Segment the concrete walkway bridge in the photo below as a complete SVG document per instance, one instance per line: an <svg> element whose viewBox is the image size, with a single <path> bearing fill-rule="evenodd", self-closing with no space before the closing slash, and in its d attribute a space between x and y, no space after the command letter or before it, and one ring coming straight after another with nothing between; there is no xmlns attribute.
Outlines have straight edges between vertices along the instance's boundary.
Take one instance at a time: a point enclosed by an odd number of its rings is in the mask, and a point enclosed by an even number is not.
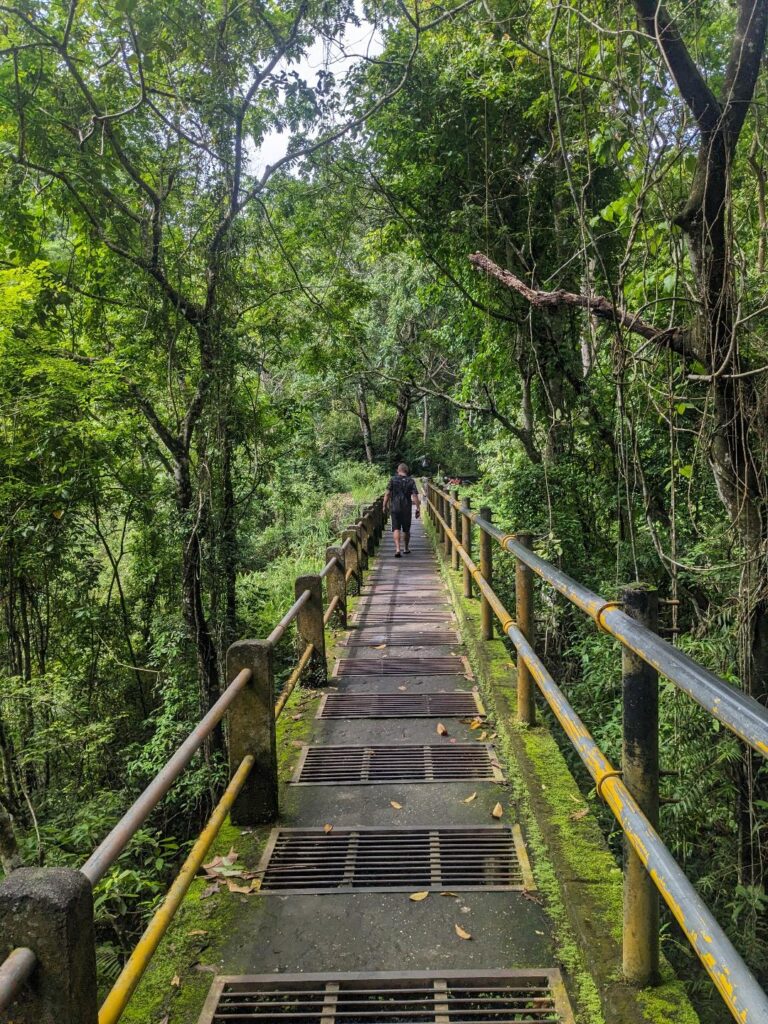
<svg viewBox="0 0 768 1024"><path fill-rule="evenodd" d="M723 998L723 1019L768 1024L768 1000L658 835L658 674L659 670L754 749L768 754L768 715L753 701L690 660L654 633L654 593L630 587L612 602L593 594L534 553L529 535L498 530L488 509L472 510L467 500L426 481L427 525L416 519L409 555L394 559L379 498L328 552L322 572L296 580L296 601L266 640L241 640L227 652L228 687L214 707L81 869L19 869L0 888L0 1020L8 1024L225 1024L556 1024L695 1024L696 1015L659 948L659 905L666 904ZM228 787L110 992L98 991L93 897L136 832L221 721L226 720L231 773ZM535 651L534 612L536 579L565 596L623 644L624 745L621 773L607 761ZM627 838L623 866L608 852L592 808L598 799L607 803ZM493 589L494 559L503 551L516 559L515 615L509 613ZM592 778L593 793L585 799L552 733L562 728ZM275 650L296 632L298 661L275 698Z"/></svg>

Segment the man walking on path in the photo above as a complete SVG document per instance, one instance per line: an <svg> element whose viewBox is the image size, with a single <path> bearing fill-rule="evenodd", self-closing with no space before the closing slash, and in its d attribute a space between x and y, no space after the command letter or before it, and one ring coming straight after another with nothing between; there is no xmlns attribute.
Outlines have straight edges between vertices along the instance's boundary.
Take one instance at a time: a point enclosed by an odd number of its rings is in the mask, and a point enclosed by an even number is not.
<svg viewBox="0 0 768 1024"><path fill-rule="evenodd" d="M416 484L409 472L409 467L404 462L398 465L396 475L391 478L384 497L384 513L391 504L392 527L396 558L401 557L401 537L402 537L405 554L411 554L409 545L411 525L412 501L416 506L416 518L420 516L420 500Z"/></svg>

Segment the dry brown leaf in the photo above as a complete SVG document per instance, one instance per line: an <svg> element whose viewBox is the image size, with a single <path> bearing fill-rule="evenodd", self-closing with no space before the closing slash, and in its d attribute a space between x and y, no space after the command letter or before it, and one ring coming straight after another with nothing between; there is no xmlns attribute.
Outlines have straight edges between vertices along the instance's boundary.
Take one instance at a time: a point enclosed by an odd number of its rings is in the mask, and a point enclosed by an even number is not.
<svg viewBox="0 0 768 1024"><path fill-rule="evenodd" d="M484 731L480 733L479 737L479 741L483 742L483 741L487 740L488 735L487 732L488 731Z"/></svg>
<svg viewBox="0 0 768 1024"><path fill-rule="evenodd" d="M393 800L394 801L390 801L390 803L391 807L397 810L398 810L402 809L402 805L398 802Z"/></svg>
<svg viewBox="0 0 768 1024"><path fill-rule="evenodd" d="M470 729L475 730L481 727L483 723L480 718L474 718L470 723Z"/></svg>
<svg viewBox="0 0 768 1024"><path fill-rule="evenodd" d="M227 880L227 886L230 893L236 893L248 895L251 891L251 887L247 886L239 885L231 880Z"/></svg>
<svg viewBox="0 0 768 1024"><path fill-rule="evenodd" d="M199 929L195 929L188 932L187 935L191 937L194 936L204 936L208 934L208 931Z"/></svg>
<svg viewBox="0 0 768 1024"><path fill-rule="evenodd" d="M177 974L173 976L173 977L170 983L172 987L181 988L181 981L180 976Z"/></svg>
<svg viewBox="0 0 768 1024"><path fill-rule="evenodd" d="M381 644L377 645L375 644L373 649L375 649L379 650L386 649L387 645L385 644Z"/></svg>
<svg viewBox="0 0 768 1024"><path fill-rule="evenodd" d="M331 832L333 829L333 825L331 824L326 823L323 827L323 831L327 834Z"/></svg>
<svg viewBox="0 0 768 1024"><path fill-rule="evenodd" d="M438 723L436 727L436 731L438 735L444 736L448 736L448 731L446 727L442 723Z"/></svg>
<svg viewBox="0 0 768 1024"><path fill-rule="evenodd" d="M589 809L585 807L581 809L576 811L575 811L569 815L570 819L574 821L581 820L589 813Z"/></svg>
<svg viewBox="0 0 768 1024"><path fill-rule="evenodd" d="M217 893L219 889L219 883L213 883L203 889L200 895L200 900L206 899L213 895Z"/></svg>
<svg viewBox="0 0 768 1024"><path fill-rule="evenodd" d="M471 940L472 936L470 933L457 924L454 924L455 930L458 937L464 940Z"/></svg>
<svg viewBox="0 0 768 1024"><path fill-rule="evenodd" d="M409 900L415 902L420 902L426 899L429 895L429 891L420 891L412 893L409 897Z"/></svg>
<svg viewBox="0 0 768 1024"><path fill-rule="evenodd" d="M501 803L497 803L492 810L491 813L494 818L500 819L503 815L504 812Z"/></svg>
<svg viewBox="0 0 768 1024"><path fill-rule="evenodd" d="M440 896L447 897L453 897L458 898L458 893L457 893L450 891L444 891L440 893Z"/></svg>
<svg viewBox="0 0 768 1024"><path fill-rule="evenodd" d="M462 801L466 804L469 804L475 800L477 796L477 792L476 791Z"/></svg>

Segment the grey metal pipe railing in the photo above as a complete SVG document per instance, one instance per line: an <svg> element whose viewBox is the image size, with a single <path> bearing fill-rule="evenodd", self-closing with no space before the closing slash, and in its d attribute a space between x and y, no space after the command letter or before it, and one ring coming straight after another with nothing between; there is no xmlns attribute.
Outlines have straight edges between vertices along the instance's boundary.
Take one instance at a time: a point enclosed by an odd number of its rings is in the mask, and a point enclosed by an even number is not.
<svg viewBox="0 0 768 1024"><path fill-rule="evenodd" d="M641 624L626 615L616 603L607 600L576 581L517 541L513 534L506 533L474 512L470 519L482 530L497 541L500 546L527 565L541 578L592 618L601 629L618 640L676 685L722 724L760 754L768 758L768 710L747 694L737 689ZM448 502L453 502L452 496L431 484Z"/></svg>
<svg viewBox="0 0 768 1024"><path fill-rule="evenodd" d="M266 639L267 643L273 646L280 640L303 606L310 599L311 595L310 590L304 590Z"/></svg>
<svg viewBox="0 0 768 1024"><path fill-rule="evenodd" d="M430 506L478 584L493 595L493 607L505 633L529 668L537 685L595 782L598 795L606 802L675 918L683 930L735 1019L743 1024L768 1024L768 997L759 984L633 797L621 778L598 746L582 721L495 593L491 589L433 502L429 501Z"/></svg>
<svg viewBox="0 0 768 1024"><path fill-rule="evenodd" d="M252 677L251 669L243 669L230 684L210 710L185 740L153 780L79 870L95 885L103 877L130 841L137 830L155 808L187 766L207 736L211 734L237 696Z"/></svg>
<svg viewBox="0 0 768 1024"><path fill-rule="evenodd" d="M11 1004L24 985L30 978L37 965L37 956L32 950L24 947L20 947L13 950L0 965L0 1011L7 1009Z"/></svg>

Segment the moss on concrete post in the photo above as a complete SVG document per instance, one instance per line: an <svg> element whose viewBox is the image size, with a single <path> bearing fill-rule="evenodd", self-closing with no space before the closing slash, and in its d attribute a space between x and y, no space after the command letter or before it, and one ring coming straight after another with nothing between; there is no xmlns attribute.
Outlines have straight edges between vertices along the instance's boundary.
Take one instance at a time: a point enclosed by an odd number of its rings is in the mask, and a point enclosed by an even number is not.
<svg viewBox="0 0 768 1024"><path fill-rule="evenodd" d="M625 646L622 655L623 723L623 745L622 758L623 780L654 828L658 828L659 804L658 672ZM623 967L626 980L641 987L659 983L659 900L656 888L636 853L625 843ZM656 630L658 617L658 596L655 589L638 584L624 588L620 595L625 613L651 630Z"/></svg>
<svg viewBox="0 0 768 1024"><path fill-rule="evenodd" d="M274 709L275 701L272 645L263 640L244 640L231 645L227 652L226 661L227 680L231 681L244 669L250 669L252 677L236 698L229 711L228 722L230 775L235 772L246 755L254 755L255 763L233 806L230 817L235 825L253 825L273 822L278 816L278 774L276 750Z"/></svg>
<svg viewBox="0 0 768 1024"><path fill-rule="evenodd" d="M347 605L346 570L345 553L341 547L327 547L326 552L326 563L333 561L333 565L326 577L326 583L327 603L330 604L334 597L338 598L334 618L339 627L345 629L347 628Z"/></svg>
<svg viewBox="0 0 768 1024"><path fill-rule="evenodd" d="M36 955L38 964L30 980L7 1011L0 1013L2 1024L98 1024L98 1009L92 888L87 878L76 869L57 868L18 868L0 886L0 960L16 947L29 947Z"/></svg>
<svg viewBox="0 0 768 1024"><path fill-rule="evenodd" d="M492 556L493 544L492 538L482 530L480 530L479 539L479 567L482 575L490 587L493 588L493 560ZM494 614L490 604L485 597L481 595L481 634L484 641L493 639ZM480 517L491 523L492 517L491 509L486 506L480 508Z"/></svg>
<svg viewBox="0 0 768 1024"><path fill-rule="evenodd" d="M517 625L529 643L534 644L534 591L532 570L518 558L516 564L516 613ZM535 724L536 715L533 678L527 665L522 658L518 657L517 662L518 684L518 718L521 723L531 726ZM532 548L532 534L525 532L518 532L515 537L519 543L528 548Z"/></svg>
<svg viewBox="0 0 768 1024"><path fill-rule="evenodd" d="M452 504L450 524L455 537L460 538L462 529L459 512L456 504ZM460 560L458 543L453 543L451 547L451 564L454 571L458 571L460 566ZM459 498L459 493L457 488L452 488L451 495L454 502L458 502Z"/></svg>
<svg viewBox="0 0 768 1024"><path fill-rule="evenodd" d="M470 516L470 498L464 497L461 504L461 538L462 546L469 556L472 557L472 522ZM470 570L466 563L462 561L463 571L463 596L466 598L472 598L472 578Z"/></svg>
<svg viewBox="0 0 768 1024"><path fill-rule="evenodd" d="M354 527L348 527L342 534L342 541L350 540L350 545L347 547L345 560L346 572L353 571L349 582L354 585L356 594L360 592L362 577L359 558L359 540L357 532Z"/></svg>
<svg viewBox="0 0 768 1024"><path fill-rule="evenodd" d="M304 591L310 591L310 598L300 609L296 620L301 649L299 653L303 652L305 646L311 644L313 648L309 669L309 678L312 684L322 686L327 684L327 665L325 649L325 628L323 620L324 613L322 593L322 580L318 574L299 576L295 584L295 594L298 599Z"/></svg>

